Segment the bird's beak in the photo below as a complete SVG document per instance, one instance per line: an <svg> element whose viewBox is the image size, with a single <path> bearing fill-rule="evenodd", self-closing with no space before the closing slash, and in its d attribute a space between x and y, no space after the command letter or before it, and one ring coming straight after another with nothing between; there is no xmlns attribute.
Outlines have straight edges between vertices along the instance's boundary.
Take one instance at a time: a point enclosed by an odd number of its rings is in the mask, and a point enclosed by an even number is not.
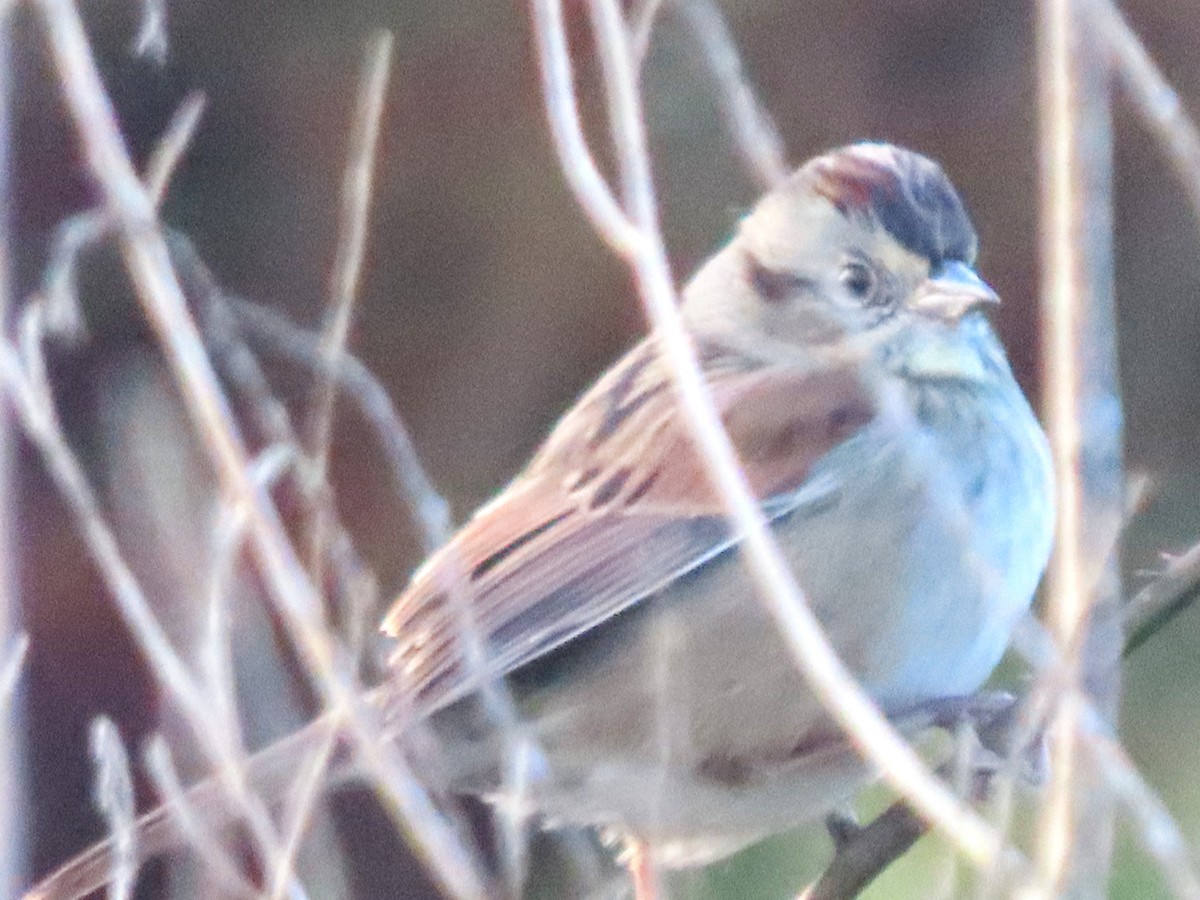
<svg viewBox="0 0 1200 900"><path fill-rule="evenodd" d="M910 304L915 311L935 318L956 321L969 310L978 306L998 304L999 298L995 291L968 266L960 261L943 261L932 269L929 277L917 290Z"/></svg>

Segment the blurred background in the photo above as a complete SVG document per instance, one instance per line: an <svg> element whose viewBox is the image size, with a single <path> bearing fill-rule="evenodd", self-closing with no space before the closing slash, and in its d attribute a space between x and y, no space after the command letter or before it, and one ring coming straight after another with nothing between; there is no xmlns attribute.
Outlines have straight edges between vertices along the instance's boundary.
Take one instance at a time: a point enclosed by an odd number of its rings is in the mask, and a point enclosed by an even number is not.
<svg viewBox="0 0 1200 900"><path fill-rule="evenodd" d="M281 0L268 4L207 0L167 3L169 51L163 63L131 53L141 10L132 0L88 0L82 8L130 145L143 160L187 91L203 90L209 105L163 210L166 222L188 234L223 286L319 328L334 251L341 175L364 42L373 28L391 28L397 41L383 127L370 245L351 348L387 385L437 483L461 520L516 472L560 411L644 329L639 306L623 267L594 236L564 186L546 131L525 6L516 0ZM906 144L941 161L971 208L981 239L980 270L1005 299L996 317L1019 379L1034 400L1039 396L1036 229L1036 109L1032 3L1003 0L888 0L881 2L726 0L725 9L753 84L776 117L794 163L845 141L871 137ZM1200 537L1200 230L1159 153L1119 101L1116 107L1116 265L1128 467L1153 478L1149 502L1129 528L1125 567L1131 589ZM159 723L157 697L33 451L24 446L18 519L26 624L32 638L27 680L31 866L39 874L98 836L102 824L90 806L86 724L99 711L113 716L133 746ZM719 120L710 78L676 17L664 14L645 71L651 144L668 246L680 281L729 233L756 195ZM138 510L119 512L140 472L128 444L153 416L140 401L162 375L120 280L101 267L82 289L92 341L57 352L54 371L69 428L132 547L181 527L167 520L137 535ZM1140 651L1128 666L1122 738L1194 843L1200 847L1199 611L1193 609ZM31 16L17 27L16 267L20 295L37 287L57 224L95 202ZM401 587L419 555L413 531L359 421L342 414L335 430L335 480L339 506L387 594ZM691 897L790 897L829 853L822 837L783 836L682 885ZM1185 0L1129 0L1122 7L1190 108L1200 112L1200 18ZM350 824L363 857L351 876L352 896L431 896L370 805L359 803ZM876 897L923 897L940 848L928 839L873 890ZM1123 838L1111 896L1143 899L1163 893L1153 870ZM597 121L600 104L583 8L570 5L583 101ZM169 473L203 473L186 446L155 463ZM185 429L169 404L155 434Z"/></svg>

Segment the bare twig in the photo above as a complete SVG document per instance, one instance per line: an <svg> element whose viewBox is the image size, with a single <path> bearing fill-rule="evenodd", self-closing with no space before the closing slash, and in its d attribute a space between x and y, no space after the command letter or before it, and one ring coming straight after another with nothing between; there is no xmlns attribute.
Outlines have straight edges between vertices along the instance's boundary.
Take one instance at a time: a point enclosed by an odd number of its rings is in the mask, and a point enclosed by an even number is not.
<svg viewBox="0 0 1200 900"><path fill-rule="evenodd" d="M223 504L213 529L211 559L206 588L206 611L203 628L204 635L199 643L198 660L205 687L212 699L215 717L235 738L239 745L243 739L237 699L235 669L232 646L233 641L230 588L244 536L244 519L239 508Z"/></svg>
<svg viewBox="0 0 1200 900"><path fill-rule="evenodd" d="M1125 809L1135 825L1133 832L1163 873L1174 896L1186 900L1197 900L1200 896L1200 883L1185 836L1161 800L1146 784L1117 741L1093 732L1085 744L1086 752L1096 760L1098 767L1105 773L1109 787Z"/></svg>
<svg viewBox="0 0 1200 900"><path fill-rule="evenodd" d="M286 473L295 475L294 484L309 505L327 507L325 516L332 530L329 549L339 592L347 598L360 595L366 583L374 584L374 576L354 548L352 540L339 520L331 492L318 485L307 468L308 460L300 451L300 441L286 406L275 396L258 360L243 339L229 300L215 281L189 242L180 236L172 235L172 257L187 282L188 292L203 310L201 321L206 342L224 378L231 383L233 392L247 409L250 422L258 437L286 455ZM308 335L313 358L321 359L319 337ZM300 331L280 315L280 322ZM351 636L351 642L362 639ZM244 531L244 520L239 527Z"/></svg>
<svg viewBox="0 0 1200 900"><path fill-rule="evenodd" d="M206 101L203 93L198 91L188 95L174 114L165 132L158 142L146 168L143 180L154 206L160 207L165 197L173 174L189 146L202 116Z"/></svg>
<svg viewBox="0 0 1200 900"><path fill-rule="evenodd" d="M635 63L640 70L649 52L654 27L665 0L638 0L631 9L629 15L629 27L631 51Z"/></svg>
<svg viewBox="0 0 1200 900"><path fill-rule="evenodd" d="M629 258L642 240L637 228L626 216L605 181L587 145L580 122L575 98L572 68L562 18L561 5L555 0L533 0L532 7L544 98L550 128L563 173L576 199L600 236L623 258Z"/></svg>
<svg viewBox="0 0 1200 900"><path fill-rule="evenodd" d="M145 56L160 66L165 63L169 50L169 42L166 29L166 0L142 0L142 19L131 50L135 56Z"/></svg>
<svg viewBox="0 0 1200 900"><path fill-rule="evenodd" d="M222 784L215 778L206 779L184 790L179 787L165 753L158 758L170 784L163 794L170 800L138 818L139 855L147 858L177 848L201 835L226 827L237 821ZM331 730L338 730L338 721L331 716L326 716L263 749L249 761L245 779L261 797L285 797L294 784L298 765L302 766L309 757L309 751L322 742ZM113 849L109 842L101 842L25 894L26 900L58 900L88 896L104 885ZM364 774L354 753L353 743L340 735L332 767L345 774ZM370 692L363 701L378 707L386 698ZM296 883L288 892L295 897L303 892ZM263 859L268 866L281 858L276 854ZM265 870L263 877L269 881L274 873ZM148 755L152 770L157 763ZM208 843L210 849L216 842L210 839Z"/></svg>
<svg viewBox="0 0 1200 900"><path fill-rule="evenodd" d="M1109 786L1137 825L1135 834L1163 871L1175 897L1190 899L1200 897L1200 883L1183 834L1155 793L1151 790L1113 740L1091 732L1083 742L1084 751L1095 758ZM817 882L801 895L801 900L851 900L928 832L930 826L914 814L907 802L897 801L870 823L857 831L837 849L834 857Z"/></svg>
<svg viewBox="0 0 1200 900"><path fill-rule="evenodd" d="M80 135L87 163L119 225L126 262L146 314L155 331L227 495L246 507L250 544L281 617L329 711L345 716L347 732L391 813L406 827L417 851L425 858L436 878L456 897L486 897L488 878L478 861L443 818L407 765L383 738L376 713L363 705L351 661L322 625L320 598L306 574L267 492L248 477L248 455L195 324L188 311L148 194L140 184L123 145L108 98L103 89L77 11L69 0L36 0L66 101Z"/></svg>
<svg viewBox="0 0 1200 900"><path fill-rule="evenodd" d="M42 292L46 300L45 323L47 330L55 336L71 341L81 340L86 334L83 314L78 300L77 267L81 252L104 236L111 226L102 210L90 210L73 216L58 224L49 252L49 259L42 276Z"/></svg>
<svg viewBox="0 0 1200 900"><path fill-rule="evenodd" d="M156 676L172 699L201 722L208 721L202 700L194 690L189 674L171 648L168 639L155 619L136 579L120 555L115 538L100 510L100 506L64 436L57 418L41 352L39 307L35 302L22 316L23 362L16 349L6 342L0 342L0 380L14 403L27 435L42 452L47 468L75 515L89 549L117 602L119 612L139 639Z"/></svg>
<svg viewBox="0 0 1200 900"><path fill-rule="evenodd" d="M207 583L194 590L201 637L196 648L203 685L212 700L214 716L222 727L241 742L243 714L239 709L235 671L247 669L247 651L256 659L262 651L247 646L246 634L261 630L267 623L246 618L259 610L240 610L236 615L238 630L234 630L236 599L246 597L248 585L239 565L245 536L244 507L223 503L211 534L211 547L207 557ZM285 718L290 725L299 727L303 714L288 691L286 672L278 669L278 659L265 677L276 680L277 684L264 683L262 677L253 679L260 689L269 692L274 715ZM286 841L282 839L275 857L263 861L264 874L295 898L304 893L295 866L295 858ZM292 448L269 445L254 458L251 475L258 482L268 488L276 482L294 455ZM313 858L308 859L306 872L318 873L317 878L336 878L340 868L336 844L326 840L317 847ZM249 703L250 719L256 712L252 698ZM185 892L194 892L197 885L181 886ZM273 805L277 798L268 794L263 798ZM242 658L235 657L235 645L242 651ZM167 803L178 793L163 796ZM212 876L204 872L202 885ZM249 638L260 646L262 638ZM209 860L202 855L200 861L207 864Z"/></svg>
<svg viewBox="0 0 1200 900"><path fill-rule="evenodd" d="M315 749L295 785L283 817L283 822L288 823L282 857L286 864L277 868L275 881L270 887L269 896L274 900L281 900L287 888L287 880L281 876L286 872L292 870L304 836L311 822L311 813L324 782L325 774L337 742L337 729L331 729L321 745Z"/></svg>
<svg viewBox="0 0 1200 900"><path fill-rule="evenodd" d="M43 274L42 289L47 299L46 326L57 336L70 340L81 339L85 331L76 282L77 266L81 252L112 232L114 225L112 217L103 210L93 209L72 216L59 225L51 246L50 259ZM194 92L188 96L176 111L152 153L143 181L157 209L164 200L174 171L187 150L204 110L204 94Z"/></svg>
<svg viewBox="0 0 1200 900"><path fill-rule="evenodd" d="M131 895L136 879L136 861L133 788L126 749L114 723L106 717L99 717L93 721L90 735L92 757L96 768L95 783L96 804L106 820L112 839L114 850L109 886L109 897L113 900L127 900Z"/></svg>
<svg viewBox="0 0 1200 900"><path fill-rule="evenodd" d="M1108 718L1115 718L1119 690L1120 618L1119 573L1110 547L1123 519L1124 490L1121 461L1121 406L1116 363L1115 307L1112 283L1111 173L1112 155L1108 65L1105 55L1087 41L1087 10L1106 0L1044 0L1039 7L1039 68L1041 81L1043 370L1046 387L1045 419L1057 476L1057 524L1055 550L1047 572L1048 618L1065 660ZM1082 736L1080 694L1064 693L1052 725L1052 778L1038 841L1039 871L1056 893L1098 895L1107 883L1112 843L1112 802L1103 782L1077 751Z"/></svg>
<svg viewBox="0 0 1200 900"><path fill-rule="evenodd" d="M799 900L847 900L856 896L892 863L907 852L929 829L928 824L905 801L898 801L866 825L853 831L847 839L840 843L833 859L818 879L801 894Z"/></svg>
<svg viewBox="0 0 1200 900"><path fill-rule="evenodd" d="M1200 543L1183 554L1172 559L1164 572L1136 593L1124 608L1125 654L1127 655L1141 646L1176 616L1191 606L1200 595Z"/></svg>
<svg viewBox="0 0 1200 900"><path fill-rule="evenodd" d="M299 452L299 440L286 407L273 393L257 360L235 329L231 314L222 301L216 302L215 285L206 287L208 310L205 316L205 331L216 362L238 398L246 404L255 427L275 446L287 452L287 474L294 476L293 483L310 507L309 514L314 516L316 507L323 507L330 534L326 549L340 602L339 609L345 611L343 630L353 658L360 658L368 631L367 619L378 614L378 589L375 575L358 553L351 537L338 516L332 493L311 476L307 458Z"/></svg>
<svg viewBox="0 0 1200 900"><path fill-rule="evenodd" d="M210 334L219 356L228 362L238 384L246 390L268 436L280 444L294 445L296 438L286 409L273 397L255 357L239 340L242 333L264 354L279 356L312 372L348 396L377 435L398 493L404 498L419 527L425 553L432 553L450 539L449 507L428 478L406 428L383 386L362 363L346 352L332 359L324 352L320 339L271 309L223 295L186 242L180 241L174 250L208 306ZM544 753L519 727L515 707L506 684L490 677L483 639L456 584L450 584L447 591L455 601L460 635L470 671L477 673L485 711L504 739L507 783L517 796L497 809L499 815L524 815L520 798L527 768L537 760L544 771ZM352 580L345 576L363 568L331 508L331 521L338 530L333 547L348 555L340 569L347 588ZM512 844L524 833L523 821L502 821L501 836L511 843L504 858L518 861L524 853ZM307 476L301 478L301 488L311 492L314 482ZM328 493L318 491L314 498L319 503L330 503ZM510 875L515 885L521 866L514 866Z"/></svg>
<svg viewBox="0 0 1200 900"><path fill-rule="evenodd" d="M919 733L933 727L952 729L965 740L956 740L955 755L937 769L939 776L954 782L961 797L976 796L978 783L991 785L997 772L995 760L1022 755L1011 751L1021 748L1027 739L1016 699L1008 694L983 691L971 698L937 701L917 709L898 720L909 733ZM847 900L854 897L929 830L929 824L914 812L910 803L901 798L868 825L859 827L852 821L844 826L840 817L826 821L835 840L835 856L817 880L802 893L799 900Z"/></svg>
<svg viewBox="0 0 1200 900"><path fill-rule="evenodd" d="M350 150L343 179L338 245L331 276L329 310L320 350L327 363L325 370L332 370L345 352L365 254L375 159L391 57L392 35L381 30L371 37L366 52L356 108L352 121ZM311 476L320 490L326 486L336 389L331 379L322 372L318 373L312 408L308 445L311 462ZM316 584L322 584L323 557L322 548L328 536L330 504L320 504L315 509L309 536L309 569Z"/></svg>
<svg viewBox="0 0 1200 900"><path fill-rule="evenodd" d="M774 121L748 82L735 44L720 9L713 0L672 0L679 15L695 41L718 89L718 99L722 115L749 174L762 189L769 190L779 185L789 174L784 145Z"/></svg>
<svg viewBox="0 0 1200 900"><path fill-rule="evenodd" d="M144 755L147 768L176 828L185 836L189 847L205 865L208 872L221 883L222 890L228 892L231 897L255 897L259 894L247 881L221 845L193 812L185 796L185 790L180 783L166 742L156 734L146 745Z"/></svg>
<svg viewBox="0 0 1200 900"><path fill-rule="evenodd" d="M682 412L710 476L742 537L742 555L761 596L776 619L793 660L820 699L866 758L879 766L884 775L976 863L989 864L1006 852L1000 836L938 780L886 720L838 659L765 526L761 513L748 489L732 447L718 419L675 304L675 290L662 243L646 149L643 120L627 35L617 2L593 0L593 18L602 32L597 45L613 58L603 69L614 77L607 86L616 120L610 123L615 141L632 167L622 177L629 203L627 215L599 176L584 139L575 102L561 4L555 0L533 0L534 21L547 109L565 177L599 233L624 257L636 275L649 319L669 358Z"/></svg>
<svg viewBox="0 0 1200 900"><path fill-rule="evenodd" d="M4 661L0 668L0 708L11 706L24 665L29 646L29 638L27 634L21 632L11 643L5 654Z"/></svg>
<svg viewBox="0 0 1200 900"><path fill-rule="evenodd" d="M1160 71L1139 38L1112 2L1097 2L1089 9L1112 56L1113 73L1118 84L1135 108L1167 157L1188 196L1194 216L1200 217L1200 130L1183 105L1179 96Z"/></svg>
<svg viewBox="0 0 1200 900"><path fill-rule="evenodd" d="M1030 617L1018 630L1013 646L1039 671L1039 678L1026 702L1025 718L1034 724L1049 719L1056 703L1071 702L1077 720L1076 733L1078 752L1090 762L1089 785L1100 784L1089 789L1116 799L1136 825L1135 835L1159 865L1169 885L1200 885L1200 877L1187 854L1170 851L1174 843L1184 844L1181 830L1153 788L1123 753L1111 751L1113 727L1110 713L1097 705L1077 684L1077 671L1069 657L1061 654L1051 634ZM1136 647L1127 636L1120 657L1128 656ZM1198 895L1189 888L1176 896L1191 898ZM1141 827L1143 823L1154 823L1152 833Z"/></svg>
<svg viewBox="0 0 1200 900"><path fill-rule="evenodd" d="M407 428L395 409L386 390L364 365L351 355L343 355L332 369L325 372L357 407L379 437L393 483L421 527L423 548L427 553L437 549L450 535L450 507L436 490L424 469ZM266 353L283 357L292 363L310 370L320 370L329 364L321 353L319 338L296 325L272 309L231 297L225 299L237 325L254 345Z"/></svg>

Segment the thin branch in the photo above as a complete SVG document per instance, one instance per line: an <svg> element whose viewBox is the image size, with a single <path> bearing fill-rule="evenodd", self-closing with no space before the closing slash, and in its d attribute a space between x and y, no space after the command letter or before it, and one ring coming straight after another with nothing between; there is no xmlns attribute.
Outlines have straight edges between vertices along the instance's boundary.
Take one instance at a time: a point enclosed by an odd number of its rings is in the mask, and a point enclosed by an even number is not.
<svg viewBox="0 0 1200 900"><path fill-rule="evenodd" d="M383 112L393 41L390 32L379 31L370 38L365 56L358 97L350 131L350 148L343 178L338 245L331 276L328 318L322 339L321 351L330 371L345 353L366 250L369 212L374 176L374 165ZM315 484L326 486L336 390L332 380L319 372L311 415L308 448L311 459L311 474ZM328 536L328 504L318 505L312 520L309 541L309 569L316 584L322 584L322 547Z"/></svg>
<svg viewBox="0 0 1200 900"><path fill-rule="evenodd" d="M320 605L312 586L306 583L297 560L290 554L280 521L266 494L247 478L248 458L227 403L210 365L174 273L150 197L137 178L116 127L116 119L102 85L76 9L68 0L37 0L68 106L78 128L88 164L121 231L128 266L150 321L156 329L220 477L232 496L251 509L256 550L274 591L291 618L314 631ZM329 653L316 654L328 659Z"/></svg>
<svg viewBox="0 0 1200 900"><path fill-rule="evenodd" d="M204 93L197 91L189 94L173 115L164 134L159 140L147 165L143 180L155 208L160 207L166 195L171 178L190 145L203 113L206 101Z"/></svg>
<svg viewBox="0 0 1200 900"><path fill-rule="evenodd" d="M1178 615L1190 607L1200 596L1200 543L1180 556L1173 558L1164 572L1136 593L1124 608L1125 654L1127 656L1142 645Z"/></svg>
<svg viewBox="0 0 1200 900"><path fill-rule="evenodd" d="M629 15L629 30L632 55L639 72L643 65L650 49L654 27L665 0L638 0L631 9Z"/></svg>
<svg viewBox="0 0 1200 900"><path fill-rule="evenodd" d="M169 50L169 41L166 28L166 0L142 0L142 17L139 29L133 41L132 50L133 56L145 56L160 66L165 63Z"/></svg>
<svg viewBox="0 0 1200 900"><path fill-rule="evenodd" d="M304 837L312 821L312 813L324 782L326 772L337 743L337 730L333 727L318 747L314 748L306 765L302 767L300 775L289 798L282 820L290 825L286 828L281 860L284 864L277 867L274 883L270 886L269 897L273 900L281 900L287 888L287 879L283 877L286 872L292 871Z"/></svg>
<svg viewBox="0 0 1200 900"><path fill-rule="evenodd" d="M29 647L29 636L25 633L20 633L12 642L5 655L4 661L0 668L0 709L11 706L23 669Z"/></svg>
<svg viewBox="0 0 1200 900"><path fill-rule="evenodd" d="M839 844L834 857L818 879L801 894L798 900L847 900L856 896L892 863L906 853L929 829L928 824L905 801L897 801L868 824L851 832L848 838Z"/></svg>
<svg viewBox="0 0 1200 900"><path fill-rule="evenodd" d="M208 309L204 317L205 334L222 374L230 383L235 394L247 407L249 416L255 427L271 444L287 452L287 475L294 476L292 482L308 506L307 513L313 517L322 508L331 532L326 551L335 579L339 610L347 610L343 630L353 658L360 658L367 633L366 618L377 614L377 581L374 574L358 553L345 526L339 519L332 492L310 475L307 458L299 452L299 440L286 407L274 394L257 360L236 329L232 315L219 296L207 275L193 268L191 276L201 275Z"/></svg>
<svg viewBox="0 0 1200 900"><path fill-rule="evenodd" d="M351 355L343 355L332 369L325 369L330 364L321 353L319 338L293 323L275 310L228 296L224 301L237 326L256 347L269 354L283 357L290 362L310 370L323 371L354 404L378 436L393 483L420 526L423 551L430 553L444 544L450 533L450 507L433 485L425 471L407 428L397 412L385 388L363 364Z"/></svg>
<svg viewBox="0 0 1200 900"><path fill-rule="evenodd" d="M712 0L673 0L676 10L692 36L718 88L717 95L721 113L749 174L763 191L773 189L783 182L790 173L784 145L776 124L748 82L736 45L718 5Z"/></svg>
<svg viewBox="0 0 1200 900"><path fill-rule="evenodd" d="M207 834L236 823L238 816L229 802L229 793L219 779L209 777L183 790L178 786L167 756L162 754L171 788L162 792L168 800L137 819L139 855L146 858L180 848L193 840L193 833L184 827L184 818L194 824L196 833ZM246 763L245 780L259 797L283 798L292 787L297 770L309 757L309 751L324 740L329 731L338 729L338 720L328 715L318 719L299 731L278 740L257 753ZM25 895L26 900L68 900L89 896L105 885L113 849L110 842L101 842L74 859ZM340 736L332 767L343 773L364 774L351 739ZM364 696L364 701L378 708L387 700L381 690ZM281 856L264 852L261 858L268 869L262 876L269 881L273 874L268 868ZM155 763L149 753L147 759L153 772ZM216 846L216 839L210 839L207 844ZM292 893L300 891L297 884Z"/></svg>
<svg viewBox="0 0 1200 900"><path fill-rule="evenodd" d="M347 597L358 595L364 581L375 581L368 567L355 550L349 535L338 517L331 492L318 485L307 468L308 460L300 451L300 441L287 408L275 395L257 359L244 340L228 300L189 242L181 236L172 234L171 244L172 258L184 277L189 295L203 310L201 322L206 342L223 377L231 384L234 395L247 410L247 416L258 438L286 455L286 474L295 475L294 484L309 507L327 507L325 515L333 531L330 543L330 554L340 593ZM321 358L319 338L308 335L314 357ZM309 508L308 515L316 515L315 509Z"/></svg>
<svg viewBox="0 0 1200 900"><path fill-rule="evenodd" d="M1046 426L1056 473L1057 526L1054 551L1046 575L1048 619L1068 668L1109 718L1115 717L1119 690L1120 616L1119 573L1110 547L1123 519L1124 489L1121 460L1122 415L1116 363L1115 307L1112 280L1111 118L1107 56L1087 40L1087 10L1108 0L1042 0L1039 6L1038 37L1041 130L1043 367ZM1102 779L1080 756L1083 712L1080 693L1070 690L1062 695L1051 726L1052 778L1039 829L1038 864L1043 878L1057 893L1096 894L1107 884L1112 844L1112 802Z"/></svg>
<svg viewBox="0 0 1200 900"><path fill-rule="evenodd" d="M222 889L232 897L258 897L258 891L250 885L220 843L202 823L200 817L196 815L186 797L186 791L181 785L167 745L161 736L154 735L146 745L144 755L146 766L164 803L163 809L172 819L174 825L185 838L188 846L204 864L211 875L221 882Z"/></svg>
<svg viewBox="0 0 1200 900"><path fill-rule="evenodd" d="M533 0L532 8L543 94L551 132L560 161L561 169L569 187L598 234L621 257L627 259L641 239L637 229L627 217L601 174L584 137L574 94L574 78L560 3L555 0Z"/></svg>
<svg viewBox="0 0 1200 900"><path fill-rule="evenodd" d="M85 335L84 320L78 297L77 269L80 253L111 233L115 227L112 217L103 208L72 215L57 227L42 280L42 291L47 300L46 327L57 336L74 342ZM174 171L186 152L202 115L205 101L202 93L194 92L188 96L176 111L152 152L143 181L157 209L165 198Z"/></svg>
<svg viewBox="0 0 1200 900"><path fill-rule="evenodd" d="M77 277L78 263L81 252L105 236L111 230L111 222L102 210L90 210L70 217L58 224L50 246L48 262L42 274L41 291L45 299L45 326L50 334L71 342L77 342L86 336L85 320L79 301Z"/></svg>
<svg viewBox="0 0 1200 900"><path fill-rule="evenodd" d="M352 662L322 626L320 598L306 574L267 492L250 479L248 455L195 323L189 313L151 202L137 177L116 126L116 120L100 80L78 13L70 0L36 0L67 104L80 136L86 161L120 227L126 263L147 317L155 331L226 493L248 509L250 544L285 625L330 712L345 716L347 733L392 814L405 826L417 849L441 884L456 897L486 897L490 880L477 859L444 820L404 760L384 740L376 713L363 705Z"/></svg>
<svg viewBox="0 0 1200 900"><path fill-rule="evenodd" d="M96 804L107 822L114 851L109 883L109 900L126 900L131 896L136 878L136 859L133 787L127 751L115 725L109 718L101 716L93 721L90 733L91 751L96 770L95 781L95 794Z"/></svg>
<svg viewBox="0 0 1200 900"><path fill-rule="evenodd" d="M1179 96L1160 71L1137 35L1112 2L1095 3L1089 11L1094 15L1097 29L1107 43L1112 56L1113 71L1118 85L1129 99L1167 157L1188 196L1194 215L1200 218L1200 130L1185 108Z"/></svg>
<svg viewBox="0 0 1200 900"><path fill-rule="evenodd" d="M1200 884L1187 840L1163 802L1148 786L1118 742L1101 734L1091 733L1084 748L1096 761L1099 768L1106 773L1109 786L1133 820L1134 834L1162 871L1174 896L1186 900L1199 900Z"/></svg>
<svg viewBox="0 0 1200 900"><path fill-rule="evenodd" d="M1153 834L1140 827L1134 829L1136 835L1159 865L1169 885L1200 885L1200 877L1188 855L1166 851L1155 842L1184 842L1182 832L1155 791L1124 753L1108 749L1114 729L1109 712L1095 703L1077 684L1077 672L1070 655L1061 654L1051 634L1030 616L1018 630L1014 642L1014 649L1039 671L1039 678L1026 700L1025 718L1034 724L1051 719L1056 704L1071 703L1077 721L1076 730L1078 753L1090 761L1089 790L1116 798L1135 824L1154 823ZM1128 632L1118 658L1126 658L1137 648ZM1176 896L1191 898L1198 896L1188 888Z"/></svg>
<svg viewBox="0 0 1200 900"><path fill-rule="evenodd" d="M33 303L22 316L23 357L8 341L0 341L0 380L13 403L27 435L42 453L48 471L74 514L85 541L127 625L139 640L157 679L169 696L197 723L208 722L204 701L195 690L189 675L154 616L135 576L123 559L112 531L74 453L70 449L57 417L41 354L40 305Z"/></svg>
<svg viewBox="0 0 1200 900"><path fill-rule="evenodd" d="M865 758L879 766L885 778L932 820L973 860L986 866L1001 857L1015 862L1015 851L1007 850L999 835L931 773L909 745L887 721L837 657L770 534L748 488L733 449L717 415L675 304L675 289L662 244L647 153L640 100L626 30L615 0L593 0L593 17L603 31L597 44L614 59L604 70L616 73L615 83L608 85L617 117L610 125L617 145L627 145L634 170L624 173L630 199L628 217L598 177L584 138L573 93L561 3L556 0L533 0L533 14L547 109L564 173L597 230L621 253L635 273L648 316L669 360L682 413L710 476L742 537L742 555L761 597L774 617L795 665Z"/></svg>

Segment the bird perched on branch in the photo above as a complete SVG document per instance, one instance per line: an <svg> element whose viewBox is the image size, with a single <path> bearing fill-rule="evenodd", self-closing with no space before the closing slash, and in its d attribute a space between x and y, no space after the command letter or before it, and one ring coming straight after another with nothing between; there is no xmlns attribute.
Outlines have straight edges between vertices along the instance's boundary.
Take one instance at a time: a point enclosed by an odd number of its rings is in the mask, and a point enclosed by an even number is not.
<svg viewBox="0 0 1200 900"><path fill-rule="evenodd" d="M524 782L525 801L547 825L600 826L635 838L661 866L692 866L720 858L764 836L821 816L852 796L872 775L799 673L738 558L738 537L689 435L659 342L652 333L613 366L564 416L526 469L417 572L382 624L394 642L391 679L381 691L401 742L407 721L429 724L441 749L424 769L439 790L501 799L508 788L510 737L490 723L478 696L484 675L508 677L521 734L539 753ZM1043 433L1013 377L985 312L998 298L973 270L977 239L961 200L937 163L893 145L863 143L845 147L810 161L759 202L730 241L701 268L683 291L682 311L718 410L773 532L836 652L884 712L898 717L929 702L976 693L998 663L1047 563L1053 526L1050 456ZM468 619L484 639L489 671L473 671L460 631ZM101 850L55 876L60 884L95 886L79 875ZM161 825L143 853L170 841Z"/></svg>

